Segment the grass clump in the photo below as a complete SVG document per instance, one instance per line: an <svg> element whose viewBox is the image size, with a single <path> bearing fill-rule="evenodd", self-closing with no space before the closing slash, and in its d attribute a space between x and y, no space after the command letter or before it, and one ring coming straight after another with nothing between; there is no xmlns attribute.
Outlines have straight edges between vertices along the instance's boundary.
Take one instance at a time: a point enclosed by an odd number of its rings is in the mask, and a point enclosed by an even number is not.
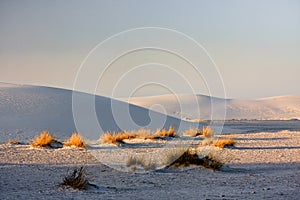
<svg viewBox="0 0 300 200"><path fill-rule="evenodd" d="M31 144L31 146L36 147L53 147L54 144L58 142L54 137L52 137L48 131L44 131L38 136L37 136Z"/></svg>
<svg viewBox="0 0 300 200"><path fill-rule="evenodd" d="M107 132L103 134L100 138L102 144L117 144L124 143L124 140L127 139L132 139L135 137L131 135L130 135L127 133L122 132L116 133Z"/></svg>
<svg viewBox="0 0 300 200"><path fill-rule="evenodd" d="M66 143L63 144L66 146L73 146L79 148L86 148L86 145L81 135L75 132L74 132Z"/></svg>
<svg viewBox="0 0 300 200"><path fill-rule="evenodd" d="M150 140L151 139L158 139L166 137L175 137L177 136L175 131L173 127L171 125L168 130L164 128L160 130L157 130L155 134L151 136Z"/></svg>
<svg viewBox="0 0 300 200"><path fill-rule="evenodd" d="M192 151L191 149L187 149L176 159L167 166L168 167L186 167L192 165L202 166L202 167L214 170L220 170L221 168L224 164L222 161L215 156L211 154L201 157L199 157L196 151Z"/></svg>
<svg viewBox="0 0 300 200"><path fill-rule="evenodd" d="M207 127L203 127L203 136L206 138L210 138L214 137L214 133L213 129L209 126L205 126Z"/></svg>
<svg viewBox="0 0 300 200"><path fill-rule="evenodd" d="M214 144L215 148L216 147L222 148L227 147L233 146L237 143L231 138L219 138Z"/></svg>
<svg viewBox="0 0 300 200"><path fill-rule="evenodd" d="M140 128L142 129L136 130L138 131L134 130L129 132L121 132L117 133L113 132L106 132L102 135L100 137L101 143L104 144L120 144L124 143L124 140L127 139L153 139L163 139L166 137L176 137L176 135L175 131L173 127L170 127L168 130L164 128L165 129L158 130L153 134L151 134L151 131L146 129Z"/></svg>
<svg viewBox="0 0 300 200"><path fill-rule="evenodd" d="M184 151L179 156L178 153L183 150L181 149L182 150L175 151L173 155L171 154L169 154L167 159L169 163L171 161L172 161L169 165L169 166L180 167L186 167L190 165L201 165L202 163L201 159L200 159L196 153L192 153L190 149L188 149ZM177 159L174 159L175 158Z"/></svg>
<svg viewBox="0 0 300 200"><path fill-rule="evenodd" d="M88 180L87 180L85 175L85 171L83 167L78 168L80 169L74 169L74 171L70 174L66 176L63 180L63 182L59 185L62 187L68 187L74 189L83 190L87 189L88 184L89 184Z"/></svg>
<svg viewBox="0 0 300 200"><path fill-rule="evenodd" d="M200 131L200 129L199 128L195 129L193 128L191 128L189 129L183 133L183 135L192 137L196 137L204 134Z"/></svg>

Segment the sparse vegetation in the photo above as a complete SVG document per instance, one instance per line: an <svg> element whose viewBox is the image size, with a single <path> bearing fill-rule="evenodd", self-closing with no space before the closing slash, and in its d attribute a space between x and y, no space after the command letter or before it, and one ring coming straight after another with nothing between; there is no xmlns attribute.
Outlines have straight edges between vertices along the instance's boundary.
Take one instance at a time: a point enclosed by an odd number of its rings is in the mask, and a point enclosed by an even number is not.
<svg viewBox="0 0 300 200"><path fill-rule="evenodd" d="M217 147L222 148L233 146L236 144L236 141L231 138L221 138L217 139L211 138L205 138L199 145L199 147L208 146L213 146Z"/></svg>
<svg viewBox="0 0 300 200"><path fill-rule="evenodd" d="M193 128L188 129L187 131L185 131L183 135L192 137L196 137L204 134L200 131L200 129L199 128L195 129Z"/></svg>
<svg viewBox="0 0 300 200"><path fill-rule="evenodd" d="M213 129L210 127L208 126L203 128L203 132L204 140L199 144L200 148L202 146L213 146L221 148L232 146L234 146L236 143L236 141L231 138L219 138L217 139L215 138Z"/></svg>
<svg viewBox="0 0 300 200"><path fill-rule="evenodd" d="M89 183L85 176L85 171L83 167L78 168L80 169L74 169L74 171L70 174L66 176L63 180L63 182L59 185L62 187L68 187L74 189L82 190L87 189L87 187Z"/></svg>
<svg viewBox="0 0 300 200"><path fill-rule="evenodd" d="M205 126L207 127L203 127L203 136L206 138L210 138L214 137L214 133L213 129L209 126Z"/></svg>
<svg viewBox="0 0 300 200"><path fill-rule="evenodd" d="M113 133L107 132L105 133L100 137L101 143L106 144L117 144L124 143L124 141L122 140L128 139L132 139L135 137L133 136L132 136L127 133L122 132L118 133Z"/></svg>
<svg viewBox="0 0 300 200"><path fill-rule="evenodd" d="M166 167L186 167L190 165L199 165L209 169L216 170L220 170L220 168L225 164L215 157L211 155L207 155L202 157L199 157L195 150L194 153L191 149L187 149L187 150L183 152L184 153Z"/></svg>
<svg viewBox="0 0 300 200"><path fill-rule="evenodd" d="M232 146L234 146L236 142L231 138L219 138L216 142L215 140L214 146L221 148Z"/></svg>
<svg viewBox="0 0 300 200"><path fill-rule="evenodd" d="M147 139L151 138L151 131L143 128L141 128L138 130L126 131L125 133L133 137L134 138L143 139Z"/></svg>
<svg viewBox="0 0 300 200"><path fill-rule="evenodd" d="M225 156L224 158L224 154L222 154L223 151L213 146L208 146L210 147L201 147L197 149L197 151L199 155L203 160L204 161L203 165L205 168L209 168L214 170L218 170L219 169L227 162L229 158Z"/></svg>
<svg viewBox="0 0 300 200"><path fill-rule="evenodd" d="M224 164L223 162L213 157L207 156L204 157L200 160L203 160L202 166L206 168L211 169L215 171L216 170L220 170Z"/></svg>
<svg viewBox="0 0 300 200"><path fill-rule="evenodd" d="M44 131L38 136L37 136L31 144L31 146L36 147L54 147L52 146L56 143L61 143L59 142L55 139L54 140L54 136L53 138L48 131Z"/></svg>
<svg viewBox="0 0 300 200"><path fill-rule="evenodd" d="M168 130L164 128L160 130L157 130L155 134L153 136L152 134L153 139L157 139L167 137L175 137L177 136L173 127L171 125Z"/></svg>
<svg viewBox="0 0 300 200"><path fill-rule="evenodd" d="M79 148L86 148L86 145L81 135L75 132L74 132L66 143L63 144L66 146L73 146Z"/></svg>
<svg viewBox="0 0 300 200"><path fill-rule="evenodd" d="M16 145L21 144L21 143L18 138L14 138L16 139L10 140L8 141L7 144L12 145Z"/></svg>
<svg viewBox="0 0 300 200"><path fill-rule="evenodd" d="M201 159L200 159L196 153L192 153L190 149L187 149L187 150L183 152L179 157L178 154L174 155L175 156L178 158L174 160L174 161L169 164L169 166L181 167L185 167L191 165L201 165L202 163ZM172 160L175 158L171 157L173 158L168 158L168 160Z"/></svg>
<svg viewBox="0 0 300 200"><path fill-rule="evenodd" d="M175 131L173 127L170 127L167 131L164 127L164 129L158 130L153 134L152 135L150 130L142 129L140 129L136 131L124 132L114 133L116 132L110 133L112 132L107 132L100 136L101 143L104 144L120 144L124 143L124 140L127 139L163 139L166 137L176 137L176 135Z"/></svg>

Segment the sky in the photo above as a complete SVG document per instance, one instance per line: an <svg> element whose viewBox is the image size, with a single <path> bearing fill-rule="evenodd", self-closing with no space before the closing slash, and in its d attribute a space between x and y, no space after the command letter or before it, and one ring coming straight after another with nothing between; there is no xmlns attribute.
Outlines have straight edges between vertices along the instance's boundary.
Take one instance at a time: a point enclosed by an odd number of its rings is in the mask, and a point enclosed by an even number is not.
<svg viewBox="0 0 300 200"><path fill-rule="evenodd" d="M0 0L0 82L49 86L70 89L74 88L90 92L117 97L155 95L173 92L180 93L188 93L192 91L187 88L192 87L196 93L232 98L251 99L287 95L300 95L300 0L237 0L219 1L215 0L205 1L161 1L125 0L121 1L99 0L68 0L62 1L54 0L50 1L42 0ZM145 27L159 27L164 30L171 29L170 35L156 32L153 41L169 47L168 51L160 51L156 49L145 49L130 52L115 60L110 56L115 52L116 56L119 49L125 49L134 43L142 45L146 41L151 43L152 33L144 33L143 38L135 32L130 36L126 35L126 31ZM104 74L99 74L104 67L100 63L82 78L82 82L90 82L93 87L77 87L78 74L83 74L82 70L85 63L89 61L90 51L102 42L105 49L97 51L98 55L91 55L99 59L109 57L112 62ZM181 33L201 45L205 51L189 49L190 56L189 60L193 61L200 58L206 60L201 64L195 66L203 75L196 78L191 64L187 62L180 56L173 55L171 51L178 48L188 49L190 40L171 35L176 32ZM124 35L118 36L121 42L105 42L108 38L125 31ZM208 57L206 51L213 62L208 64ZM151 82L160 84L145 84ZM136 66L145 66L140 69Z"/></svg>

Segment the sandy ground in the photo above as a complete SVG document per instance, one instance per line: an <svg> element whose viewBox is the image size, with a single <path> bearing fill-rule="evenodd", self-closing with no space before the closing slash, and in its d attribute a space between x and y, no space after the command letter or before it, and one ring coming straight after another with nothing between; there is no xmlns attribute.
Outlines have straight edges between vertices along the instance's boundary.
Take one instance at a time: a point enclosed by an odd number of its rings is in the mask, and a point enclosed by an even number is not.
<svg viewBox="0 0 300 200"><path fill-rule="evenodd" d="M284 131L279 133L231 134L238 142L235 148L223 150L221 155L229 161L219 172L196 167L191 167L184 169L164 169L145 173L129 172L122 172L104 165L92 156L89 151L69 148L55 149L46 149L32 148L27 145L10 145L4 144L0 145L0 199L184 199L300 199L300 133ZM86 166L87 175L91 183L96 184L100 188L81 191L59 188L58 185L67 173L80 166ZM109 156L115 156L112 152Z"/></svg>

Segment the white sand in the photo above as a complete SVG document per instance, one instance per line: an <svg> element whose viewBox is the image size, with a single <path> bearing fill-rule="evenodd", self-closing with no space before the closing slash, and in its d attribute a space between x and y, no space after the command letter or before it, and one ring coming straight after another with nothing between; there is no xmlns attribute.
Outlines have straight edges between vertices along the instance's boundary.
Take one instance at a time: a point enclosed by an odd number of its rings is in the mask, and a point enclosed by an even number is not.
<svg viewBox="0 0 300 200"><path fill-rule="evenodd" d="M232 158L221 170L216 172L198 167L193 167L186 169L168 169L149 172L145 173L123 172L105 166L91 156L88 150L70 149L40 149L32 148L26 145L8 145L4 144L0 146L0 187L1 199L56 199L60 198L71 199L184 199L299 199L300 195L300 133L284 131L276 133L236 134L232 135L238 142L235 149L224 149L221 154L225 159ZM57 187L67 172L72 170L76 166L86 166L87 172L90 182L98 185L100 189L93 189L85 191L64 190ZM115 156L112 152L110 156Z"/></svg>
<svg viewBox="0 0 300 200"><path fill-rule="evenodd" d="M163 149L165 141L157 143L125 144L122 149L106 145L102 145L86 150L82 150L70 148L54 149L32 148L28 145L10 145L4 144L10 139L19 138L21 142L28 142L42 130L47 129L57 138L62 141L78 128L74 124L72 105L72 91L43 87L15 86L0 83L0 199L300 199L300 133L284 131L279 133L236 134L232 135L238 142L236 148L232 149L220 150L220 155L229 161L220 171L215 172L197 167L191 167L187 169L166 169L143 173L119 171L104 164L117 168L125 165L128 157L135 153L153 154L157 160L163 160L156 152ZM255 105L250 102L232 101L233 110L237 110L236 116L252 119L252 114L257 114L259 109L265 108L268 110L260 110L272 117L299 117L299 100L295 98L288 98L283 100L272 99L262 100ZM85 166L91 183L98 185L100 189L92 189L85 191L64 190L57 187L67 173L80 166ZM102 123L103 127L109 130L115 130L116 125L111 115L110 104L112 100L97 95L95 105L96 109L102 111L96 114ZM137 121L142 124L147 122L150 112L146 109L114 101L123 109L129 106L133 115ZM87 106L82 106L81 114L85 120L78 123L87 123L87 127L77 131L84 133L87 139L92 140L92 132L98 140L100 132L89 124L90 120L88 113L85 113ZM177 109L176 104L169 102L166 108L167 112L174 116L183 116L190 117ZM177 124L179 120L171 117L167 117L168 123L172 125ZM79 93L81 97L89 103L91 95ZM125 123L126 130L134 129L130 123ZM204 108L211 107L201 97ZM159 117L160 113L150 113ZM249 105L254 105L253 109L249 109ZM200 142L190 140L193 144ZM94 156L96 151L98 160ZM188 128L190 123L185 122ZM154 123L153 130L157 128ZM256 106L260 104L263 108Z"/></svg>
<svg viewBox="0 0 300 200"><path fill-rule="evenodd" d="M161 105L166 113L167 114L179 118L191 120L205 120L213 118L214 120L223 119L222 111L226 108L226 119L247 119L270 120L279 120L300 119L300 96L283 96L252 100L232 99L222 99L203 95L181 94L176 95L165 95L146 97L135 97L128 99L123 99L123 100L133 104L158 111L161 111L159 106L152 106L155 105ZM213 108L215 112L212 116L212 108Z"/></svg>

